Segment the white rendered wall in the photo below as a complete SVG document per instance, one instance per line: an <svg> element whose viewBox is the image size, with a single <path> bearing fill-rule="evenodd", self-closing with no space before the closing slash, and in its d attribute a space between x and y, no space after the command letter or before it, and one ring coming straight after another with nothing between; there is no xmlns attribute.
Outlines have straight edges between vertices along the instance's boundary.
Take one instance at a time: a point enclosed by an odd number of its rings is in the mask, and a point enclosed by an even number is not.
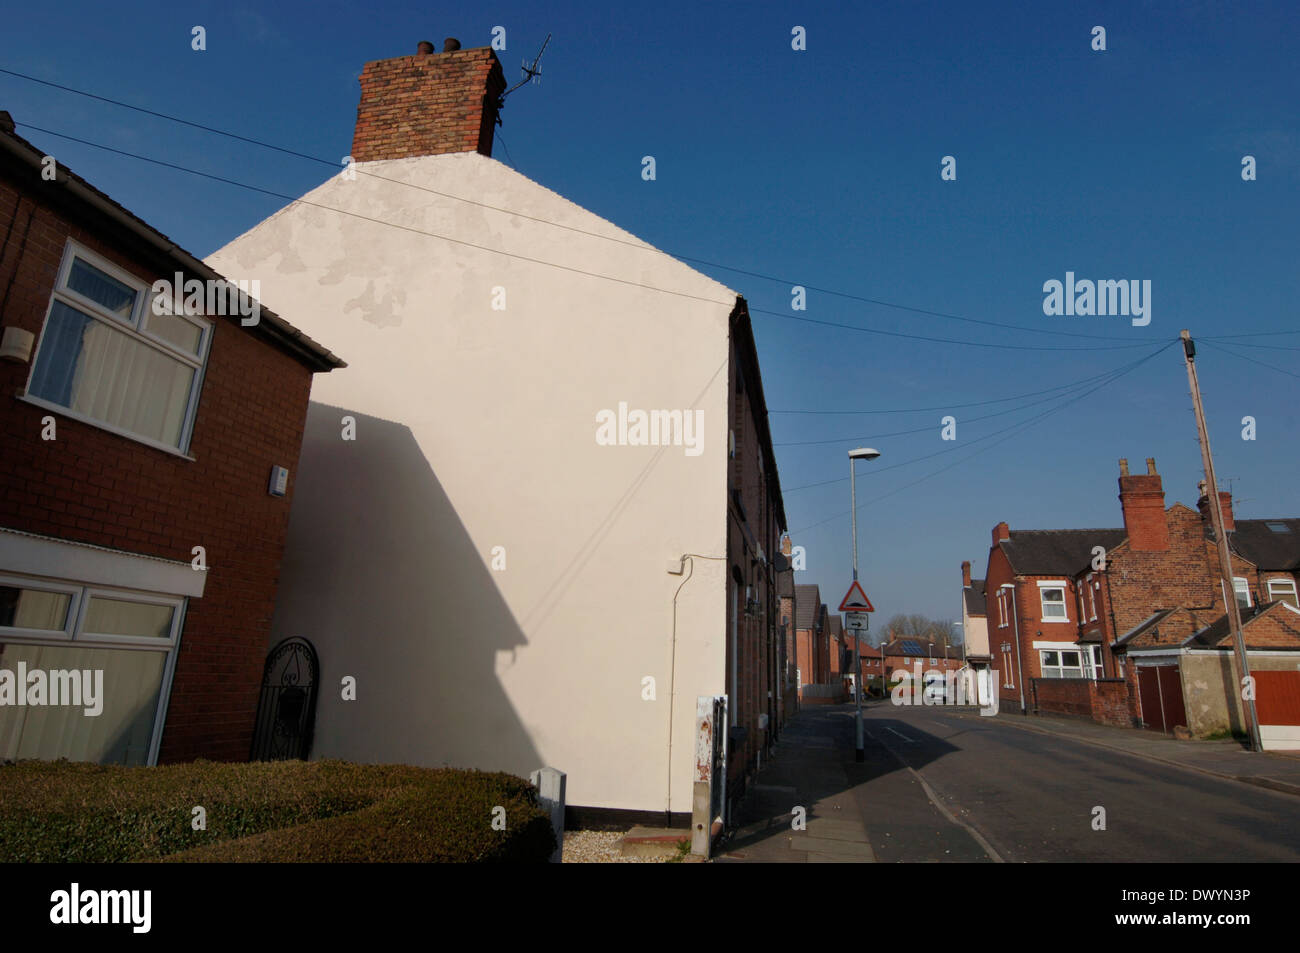
<svg viewBox="0 0 1300 953"><path fill-rule="evenodd" d="M264 304L341 356L350 367L315 377L272 637L305 636L320 650L323 682L313 756L528 772L545 764L567 771L570 804L648 810L666 808L673 594L685 576L669 575L665 565L683 552L723 555L726 529L728 319L736 294L487 157L461 154L360 164L353 182L336 176L304 201L624 280L624 284L532 263L295 202L208 259L231 279L259 279ZM690 811L695 696L725 692L726 563L699 559L678 600L671 810ZM703 454L690 457L681 446L598 446L596 414L622 401L632 409L703 409ZM371 177L402 180L617 238L631 245L582 235ZM341 700L340 679L357 678L357 700ZM341 439L343 415L356 417L356 442ZM642 700L644 677L655 678L655 701ZM504 547L506 570L490 568L496 546ZM505 311L491 308L496 288L505 288Z"/></svg>

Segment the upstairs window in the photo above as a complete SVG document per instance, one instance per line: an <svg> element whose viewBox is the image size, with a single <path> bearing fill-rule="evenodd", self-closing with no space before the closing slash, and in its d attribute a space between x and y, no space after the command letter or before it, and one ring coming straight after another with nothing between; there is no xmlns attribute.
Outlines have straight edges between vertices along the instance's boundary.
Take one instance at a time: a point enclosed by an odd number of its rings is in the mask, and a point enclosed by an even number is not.
<svg viewBox="0 0 1300 953"><path fill-rule="evenodd" d="M1064 583L1039 583L1043 621L1068 621L1068 615L1066 606L1065 587Z"/></svg>
<svg viewBox="0 0 1300 953"><path fill-rule="evenodd" d="M155 314L150 286L71 241L67 244L26 393L27 399L148 444L184 453L188 446L212 329L210 322L159 303L165 314Z"/></svg>
<svg viewBox="0 0 1300 953"><path fill-rule="evenodd" d="M1294 579L1283 578L1268 580L1269 601L1281 600L1288 603L1294 608L1300 608L1300 602L1297 598L1297 587Z"/></svg>
<svg viewBox="0 0 1300 953"><path fill-rule="evenodd" d="M1251 597L1249 589L1248 580L1242 577L1234 577L1233 583L1237 604L1242 608L1249 608L1252 604Z"/></svg>

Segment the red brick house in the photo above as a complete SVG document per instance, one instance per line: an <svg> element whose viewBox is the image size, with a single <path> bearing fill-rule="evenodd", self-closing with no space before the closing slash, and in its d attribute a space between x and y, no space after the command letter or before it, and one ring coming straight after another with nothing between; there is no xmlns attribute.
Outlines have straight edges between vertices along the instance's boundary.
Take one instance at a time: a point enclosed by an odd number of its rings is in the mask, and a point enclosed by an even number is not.
<svg viewBox="0 0 1300 953"><path fill-rule="evenodd" d="M827 649L829 666L828 681L833 683L838 681L849 670L844 660L845 648L849 643L843 624L843 617L837 612L828 612L826 619Z"/></svg>
<svg viewBox="0 0 1300 953"><path fill-rule="evenodd" d="M895 672L905 671L910 678L914 678L919 664L923 676L931 671L958 672L964 667L964 661L954 652L941 644L928 639L896 636L890 632L887 641L878 649L882 656L887 690L893 688Z"/></svg>
<svg viewBox="0 0 1300 953"><path fill-rule="evenodd" d="M779 636L782 649L782 684L781 691L783 720L798 710L797 652L796 648L795 621L796 610L795 601L794 569L788 568L777 574L777 589L779 604ZM789 559L791 546L789 536L783 539L782 554Z"/></svg>
<svg viewBox="0 0 1300 953"><path fill-rule="evenodd" d="M873 687L879 688L878 681L881 677L883 672L882 657L880 649L869 645L864 641L859 640L860 669L864 694Z"/></svg>
<svg viewBox="0 0 1300 953"><path fill-rule="evenodd" d="M825 633L827 610L820 598L819 588L816 584L804 585L794 585L795 617L795 647L796 673L799 701L804 700L804 685L821 684L825 681L828 665L821 650L826 638Z"/></svg>
<svg viewBox="0 0 1300 953"><path fill-rule="evenodd" d="M0 759L48 758L141 764L197 758L248 759L312 375L344 366L339 359L264 308L250 320L224 306L157 309L155 281L196 280L209 289L229 289L230 282L85 181L16 134L9 114L0 112L0 319L4 331L0 373L0 614ZM8 699L21 671L80 672L93 683L101 709Z"/></svg>
<svg viewBox="0 0 1300 953"><path fill-rule="evenodd" d="M1208 502L1203 492L1196 511L1180 503L1165 508L1163 484L1151 458L1145 474L1130 474L1127 460L1120 460L1119 497L1124 526L1120 529L1013 531L1003 522L994 528L986 581L988 639L1001 682L1001 705L1008 709L1053 711L1088 716L1103 723L1170 730L1181 725L1200 735L1241 729L1240 701L1222 688L1236 680L1226 619L1226 594L1220 576ZM1300 647L1300 629L1295 629L1296 566L1300 566L1300 520L1234 521L1229 493L1219 494L1233 567L1235 597L1251 620L1244 628L1252 670L1288 672L1262 680L1277 683L1274 695L1300 696L1300 674L1294 670Z"/></svg>

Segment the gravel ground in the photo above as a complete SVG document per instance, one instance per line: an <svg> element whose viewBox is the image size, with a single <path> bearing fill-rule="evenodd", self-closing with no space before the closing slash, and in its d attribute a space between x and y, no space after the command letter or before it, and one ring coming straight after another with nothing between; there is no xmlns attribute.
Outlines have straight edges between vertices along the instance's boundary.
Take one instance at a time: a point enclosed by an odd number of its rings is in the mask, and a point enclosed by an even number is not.
<svg viewBox="0 0 1300 953"><path fill-rule="evenodd" d="M592 831L565 831L562 858L563 863L662 863L668 860L668 854L661 858L645 857L628 857L621 854L622 832Z"/></svg>

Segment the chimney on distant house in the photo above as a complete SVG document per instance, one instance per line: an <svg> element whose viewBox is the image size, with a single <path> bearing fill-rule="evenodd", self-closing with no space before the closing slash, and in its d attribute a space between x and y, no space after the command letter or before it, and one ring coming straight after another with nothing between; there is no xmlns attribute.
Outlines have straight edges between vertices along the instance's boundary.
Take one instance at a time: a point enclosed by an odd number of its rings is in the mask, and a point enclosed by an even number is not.
<svg viewBox="0 0 1300 953"><path fill-rule="evenodd" d="M1125 529L1128 535L1132 549L1136 551L1167 551L1169 547L1168 527L1164 505L1164 496L1161 477L1157 474L1154 458L1147 458L1147 474L1130 476L1127 459L1120 459L1119 496L1121 504Z"/></svg>
<svg viewBox="0 0 1300 953"><path fill-rule="evenodd" d="M971 565L970 561L963 561L961 565L962 571L962 576L963 588L970 588L972 584L971 581Z"/></svg>
<svg viewBox="0 0 1300 953"><path fill-rule="evenodd" d="M993 528L992 535L992 544L995 548L1001 540L1009 540L1010 531L1007 523L1004 521L999 523Z"/></svg>
<svg viewBox="0 0 1300 953"><path fill-rule="evenodd" d="M501 95L507 89L504 74L494 51L488 47L461 49L459 41L448 38L441 53L435 53L432 42L420 42L416 54L366 63L360 77L361 91L351 155L356 162L464 152L491 155Z"/></svg>
<svg viewBox="0 0 1300 953"><path fill-rule="evenodd" d="M1219 491L1220 510L1222 515L1225 532L1233 532L1235 527L1232 504L1232 494L1227 491ZM1198 508L1207 526L1213 525L1210 509L1210 502L1206 489L1205 481L1200 481L1198 485L1200 496L1198 502Z"/></svg>

